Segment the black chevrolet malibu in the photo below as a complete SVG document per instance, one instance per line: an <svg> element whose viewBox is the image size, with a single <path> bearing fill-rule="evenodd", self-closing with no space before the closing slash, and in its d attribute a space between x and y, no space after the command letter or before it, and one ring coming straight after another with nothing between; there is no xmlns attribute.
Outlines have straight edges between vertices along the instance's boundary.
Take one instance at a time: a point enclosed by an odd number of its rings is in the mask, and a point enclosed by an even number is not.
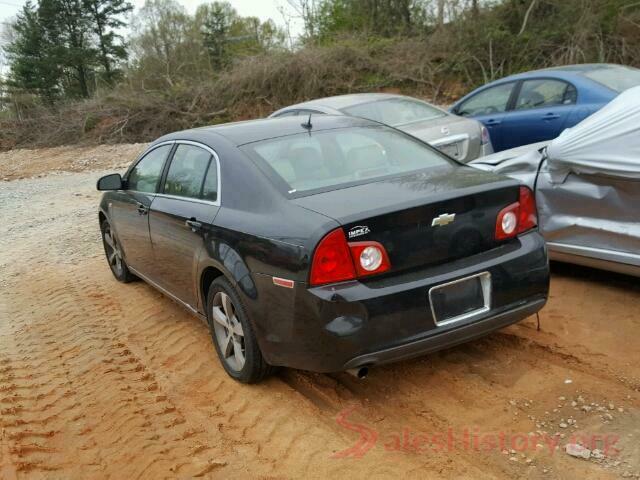
<svg viewBox="0 0 640 480"><path fill-rule="evenodd" d="M118 173L100 178L97 189L107 191L101 200L99 218L107 260L115 277L125 283L139 276L207 322L221 363L231 377L243 382L258 382L277 365L322 372L347 370L363 374L368 367L417 356L473 339L536 313L547 300L549 275L545 245L537 230L536 208L531 191L508 178L466 167L403 132L363 119L326 115L251 121L172 133L157 140L134 162L122 178Z"/></svg>

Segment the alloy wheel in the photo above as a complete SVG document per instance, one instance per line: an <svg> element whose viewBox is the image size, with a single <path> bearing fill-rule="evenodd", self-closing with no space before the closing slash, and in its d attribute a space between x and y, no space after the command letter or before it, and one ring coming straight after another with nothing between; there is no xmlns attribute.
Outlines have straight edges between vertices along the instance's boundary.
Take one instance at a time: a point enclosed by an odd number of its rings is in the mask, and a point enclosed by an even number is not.
<svg viewBox="0 0 640 480"><path fill-rule="evenodd" d="M109 226L107 226L104 232L104 236L105 248L109 265L113 269L117 276L121 276L123 272L123 265L122 254L119 246L116 239L112 234Z"/></svg>
<svg viewBox="0 0 640 480"><path fill-rule="evenodd" d="M212 307L212 314L215 337L216 341L224 359L228 366L235 371L241 371L245 363L245 342L244 333L241 322L237 319L235 308L229 295L223 292L217 292L214 297Z"/></svg>

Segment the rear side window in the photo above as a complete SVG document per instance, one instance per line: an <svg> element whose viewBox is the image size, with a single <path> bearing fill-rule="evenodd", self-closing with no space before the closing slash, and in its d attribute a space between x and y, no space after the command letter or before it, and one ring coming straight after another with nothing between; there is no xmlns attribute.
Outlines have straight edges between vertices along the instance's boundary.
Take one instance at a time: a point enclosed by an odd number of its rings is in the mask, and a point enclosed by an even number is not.
<svg viewBox="0 0 640 480"><path fill-rule="evenodd" d="M508 83L489 88L475 95L460 105L457 111L460 116L470 116L487 115L505 112L507 108L515 83Z"/></svg>
<svg viewBox="0 0 640 480"><path fill-rule="evenodd" d="M212 201L216 201L218 197L218 177L217 162L213 159L211 159L205 178L203 186L202 194L202 198L206 200Z"/></svg>
<svg viewBox="0 0 640 480"><path fill-rule="evenodd" d="M447 115L438 109L425 103L408 99L391 99L371 102L341 109L343 112L348 114L378 121L385 124L394 126L442 117Z"/></svg>
<svg viewBox="0 0 640 480"><path fill-rule="evenodd" d="M588 78L605 86L616 92L620 93L632 87L640 85L640 69L630 67L618 66L610 66L584 72L583 75Z"/></svg>
<svg viewBox="0 0 640 480"><path fill-rule="evenodd" d="M205 177L212 156L209 152L203 149L192 145L180 144L176 149L167 174L164 187L165 194L191 198L200 198Z"/></svg>
<svg viewBox="0 0 640 480"><path fill-rule="evenodd" d="M577 99L577 92L574 86L564 81L548 79L540 79L536 80L527 80L523 82L514 110L522 110L539 108L552 106L569 105L575 104Z"/></svg>
<svg viewBox="0 0 640 480"><path fill-rule="evenodd" d="M171 149L172 145L165 145L157 148L146 154L134 167L130 172L127 179L127 189L142 192L151 193L155 193L162 171L165 160L168 154Z"/></svg>
<svg viewBox="0 0 640 480"><path fill-rule="evenodd" d="M289 194L301 193L343 185L369 182L377 179L439 166L451 165L453 163L438 152L411 137L385 127L359 127L306 133L277 138L249 144L241 148L253 157L267 165L272 172L281 180L285 182Z"/></svg>

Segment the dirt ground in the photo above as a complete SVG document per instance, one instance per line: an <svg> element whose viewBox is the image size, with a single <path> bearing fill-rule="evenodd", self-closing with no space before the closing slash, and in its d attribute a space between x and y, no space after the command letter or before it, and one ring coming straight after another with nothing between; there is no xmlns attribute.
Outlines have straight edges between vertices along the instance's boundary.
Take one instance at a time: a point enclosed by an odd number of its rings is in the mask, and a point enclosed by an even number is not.
<svg viewBox="0 0 640 480"><path fill-rule="evenodd" d="M219 365L205 325L143 282L124 285L113 280L102 252L98 228L95 180L109 167L124 168L142 145L126 145L86 149L71 148L1 153L0 157L0 185L0 478L244 478L384 478L388 477L485 479L490 478L640 478L640 284L637 279L564 265L554 265L550 301L540 314L541 330L537 332L535 317L471 343L411 361L374 369L364 382L344 373L324 375L286 369L262 384L248 387L230 380ZM579 441L594 451L588 460L566 454L564 445ZM47 174L53 166L68 173Z"/></svg>

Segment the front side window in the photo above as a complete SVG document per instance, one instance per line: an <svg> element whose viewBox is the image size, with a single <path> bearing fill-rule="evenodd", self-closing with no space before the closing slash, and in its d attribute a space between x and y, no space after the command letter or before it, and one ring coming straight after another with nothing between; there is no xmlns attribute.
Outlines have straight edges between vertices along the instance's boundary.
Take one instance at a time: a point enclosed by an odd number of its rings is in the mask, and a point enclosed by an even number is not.
<svg viewBox="0 0 640 480"><path fill-rule="evenodd" d="M208 151L196 146L184 144L179 144L176 149L167 174L164 186L164 194L193 198L201 198L202 189L206 173L212 156Z"/></svg>
<svg viewBox="0 0 640 480"><path fill-rule="evenodd" d="M515 110L522 110L554 106L569 105L575 104L577 97L577 92L574 86L564 81L548 79L540 79L538 80L527 80L523 82L518 98L515 105Z"/></svg>
<svg viewBox="0 0 640 480"><path fill-rule="evenodd" d="M513 83L508 83L489 88L475 95L460 105L457 110L457 113L462 116L472 116L487 115L505 112L515 84Z"/></svg>
<svg viewBox="0 0 640 480"><path fill-rule="evenodd" d="M375 101L344 108L341 111L349 115L361 117L380 122L388 125L395 126L442 117L446 114L440 110L425 103L409 99L392 99Z"/></svg>
<svg viewBox="0 0 640 480"><path fill-rule="evenodd" d="M166 145L155 148L145 155L134 167L129 173L127 180L127 189L147 193L155 193L158 182L160 178L165 160L168 154L171 149L172 145Z"/></svg>
<svg viewBox="0 0 640 480"><path fill-rule="evenodd" d="M452 162L436 151L409 136L384 127L357 127L299 134L267 140L246 145L242 149L261 162L282 181L286 184L289 194L299 193L357 183L364 183L385 177L392 176L439 166L452 165Z"/></svg>

